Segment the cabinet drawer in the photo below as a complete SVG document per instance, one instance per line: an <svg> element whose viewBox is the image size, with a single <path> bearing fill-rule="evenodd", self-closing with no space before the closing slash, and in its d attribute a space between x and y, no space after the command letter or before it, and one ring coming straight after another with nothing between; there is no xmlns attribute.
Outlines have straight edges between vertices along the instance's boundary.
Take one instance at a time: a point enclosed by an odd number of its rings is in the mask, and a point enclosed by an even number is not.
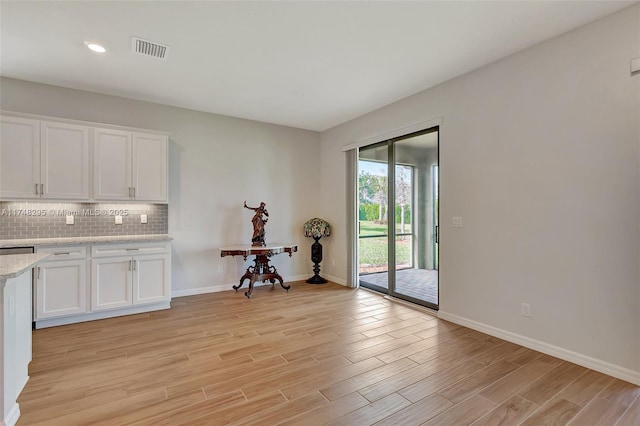
<svg viewBox="0 0 640 426"><path fill-rule="evenodd" d="M169 253L170 251L170 243L166 242L160 243L135 244L119 245L95 245L91 247L91 256L95 258L98 257L104 257L130 255L133 256L140 254Z"/></svg>
<svg viewBox="0 0 640 426"><path fill-rule="evenodd" d="M46 259L47 262L52 261L62 260L77 259L82 259L86 258L87 254L87 246L56 246L54 247L38 247L35 252L42 253L50 253L53 255Z"/></svg>

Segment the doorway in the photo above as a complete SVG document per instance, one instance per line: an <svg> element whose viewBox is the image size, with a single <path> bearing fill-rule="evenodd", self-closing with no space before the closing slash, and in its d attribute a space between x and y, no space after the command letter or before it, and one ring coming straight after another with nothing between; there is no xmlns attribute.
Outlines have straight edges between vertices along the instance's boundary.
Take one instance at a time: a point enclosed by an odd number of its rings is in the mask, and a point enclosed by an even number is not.
<svg viewBox="0 0 640 426"><path fill-rule="evenodd" d="M358 274L360 285L396 297L435 309L439 303L438 266L438 198L439 172L438 163L439 147L438 127L360 148L358 154Z"/></svg>

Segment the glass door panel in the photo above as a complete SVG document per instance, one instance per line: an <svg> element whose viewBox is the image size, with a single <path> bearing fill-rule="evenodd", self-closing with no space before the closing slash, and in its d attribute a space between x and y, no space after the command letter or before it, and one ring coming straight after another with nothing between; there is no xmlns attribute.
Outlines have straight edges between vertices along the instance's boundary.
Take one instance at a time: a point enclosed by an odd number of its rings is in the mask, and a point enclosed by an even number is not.
<svg viewBox="0 0 640 426"><path fill-rule="evenodd" d="M388 248L389 244L388 215L388 142L381 143L359 149L358 170L358 241L359 273L360 285L388 294L388 269L389 261Z"/></svg>
<svg viewBox="0 0 640 426"><path fill-rule="evenodd" d="M433 131L393 140L394 186L395 222L393 240L390 248L395 254L395 266L390 282L391 295L408 300L437 309L438 303L437 238L437 196L438 132Z"/></svg>

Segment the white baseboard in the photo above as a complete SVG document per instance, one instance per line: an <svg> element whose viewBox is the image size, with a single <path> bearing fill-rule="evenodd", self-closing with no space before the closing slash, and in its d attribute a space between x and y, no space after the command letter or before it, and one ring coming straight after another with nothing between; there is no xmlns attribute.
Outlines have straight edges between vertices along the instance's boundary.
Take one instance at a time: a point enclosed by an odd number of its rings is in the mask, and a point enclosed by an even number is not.
<svg viewBox="0 0 640 426"><path fill-rule="evenodd" d="M172 298L176 298L181 297L197 295L202 294L218 292L230 290L232 289L232 285L236 285L237 283L232 284L220 284L212 286L195 288L191 289L177 290L172 290Z"/></svg>
<svg viewBox="0 0 640 426"><path fill-rule="evenodd" d="M7 415L4 419L5 420L0 423L0 426L15 426L20 416L20 411L18 403L14 403L14 404L9 411Z"/></svg>
<svg viewBox="0 0 640 426"><path fill-rule="evenodd" d="M237 285L239 281L234 281L233 283L223 284L218 284L210 286L190 289L176 290L172 290L172 298L189 296L233 290L232 286ZM308 279L311 275L298 275L283 277L285 283L289 282L300 281ZM254 284L254 287L259 287L265 285L272 285L269 283L258 282ZM248 288L248 280L245 280L245 289Z"/></svg>
<svg viewBox="0 0 640 426"><path fill-rule="evenodd" d="M640 386L640 372L629 369L594 358L560 347L544 342L491 326L472 320L439 310L438 315L439 318L445 320L476 330L531 349L565 360L634 384Z"/></svg>

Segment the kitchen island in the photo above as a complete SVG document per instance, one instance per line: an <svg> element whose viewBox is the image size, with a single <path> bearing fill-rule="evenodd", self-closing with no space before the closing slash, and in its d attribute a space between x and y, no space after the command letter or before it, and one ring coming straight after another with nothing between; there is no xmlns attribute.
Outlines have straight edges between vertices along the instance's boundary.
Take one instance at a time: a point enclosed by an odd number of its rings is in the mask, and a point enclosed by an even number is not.
<svg viewBox="0 0 640 426"><path fill-rule="evenodd" d="M32 329L32 268L51 255L47 253L23 254L0 256L0 388L0 426L13 426L18 420L20 413L17 398L28 380L28 368L32 355L31 337Z"/></svg>

